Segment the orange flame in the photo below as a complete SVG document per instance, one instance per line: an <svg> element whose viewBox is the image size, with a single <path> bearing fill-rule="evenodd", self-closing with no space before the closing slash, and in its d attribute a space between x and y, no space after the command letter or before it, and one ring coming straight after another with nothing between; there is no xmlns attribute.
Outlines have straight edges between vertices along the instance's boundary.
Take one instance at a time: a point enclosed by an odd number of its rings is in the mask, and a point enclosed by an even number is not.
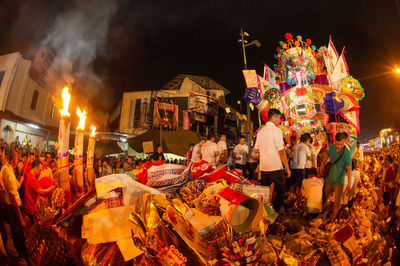
<svg viewBox="0 0 400 266"><path fill-rule="evenodd" d="M85 110L81 111L79 107L78 107L76 112L79 118L80 118L77 128L77 130L84 130L86 117L86 112Z"/></svg>
<svg viewBox="0 0 400 266"><path fill-rule="evenodd" d="M90 136L93 137L95 137L96 132L94 131L96 131L96 127L93 125L91 125L90 128L92 131Z"/></svg>
<svg viewBox="0 0 400 266"><path fill-rule="evenodd" d="M70 113L68 111L69 104L70 102L71 96L68 91L69 90L68 87L64 87L62 91L63 107L60 111L61 116L70 116Z"/></svg>

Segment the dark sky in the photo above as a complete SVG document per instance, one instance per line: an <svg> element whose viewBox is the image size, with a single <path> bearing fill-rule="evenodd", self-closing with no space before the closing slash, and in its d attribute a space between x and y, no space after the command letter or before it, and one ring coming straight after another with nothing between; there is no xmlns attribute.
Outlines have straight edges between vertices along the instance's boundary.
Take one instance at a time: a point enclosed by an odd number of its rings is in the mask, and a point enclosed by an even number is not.
<svg viewBox="0 0 400 266"><path fill-rule="evenodd" d="M241 48L237 41L241 27L263 44L261 48L249 47L247 51L249 68L256 68L261 75L264 62L271 66L275 63L273 56L279 40L283 40L286 32L310 38L317 47L327 44L330 34L338 51L346 47L346 57L352 76L360 79L367 95L361 104L361 138L364 142L377 135L380 128L391 126L400 127L400 77L390 74L375 78L364 79L385 72L400 64L400 25L399 6L396 0L357 0L317 1L233 1L201 1L197 0L175 1L131 1L89 0L85 2L94 2L96 6L77 7L78 0L74 1L36 0L37 1L3 0L0 7L0 54L16 51L21 51L26 58L32 58L36 50L49 34L62 34L63 27L54 29L57 19L67 17L80 8L84 9L84 18L77 21L82 24L97 25L96 19L105 20L109 27L103 39L96 43L95 57L91 57L87 65L103 81L97 90L80 89L79 93L86 96L94 109L109 111L118 101L123 91L157 89L179 73L209 76L232 92L228 99L229 103L235 106L236 100L242 97L244 90L244 82L241 72L243 65ZM112 12L106 13L109 19L103 17L104 8L113 8ZM92 34L90 29L82 34ZM73 29L79 29L75 23Z"/></svg>

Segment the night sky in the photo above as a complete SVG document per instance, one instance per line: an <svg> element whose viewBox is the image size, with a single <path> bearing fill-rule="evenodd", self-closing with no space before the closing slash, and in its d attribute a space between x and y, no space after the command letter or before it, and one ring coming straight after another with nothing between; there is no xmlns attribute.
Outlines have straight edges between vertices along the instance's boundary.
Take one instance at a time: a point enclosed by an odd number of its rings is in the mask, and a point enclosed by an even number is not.
<svg viewBox="0 0 400 266"><path fill-rule="evenodd" d="M157 89L180 73L209 76L232 92L227 101L237 109L236 101L244 95L244 81L242 76L243 60L240 46L237 41L241 27L250 34L250 40L257 39L263 44L260 48L253 46L247 49L249 68L255 68L261 75L264 62L272 67L276 62L273 56L279 41L284 39L285 32L310 38L317 47L327 45L330 34L338 51L346 47L346 57L351 75L360 80L366 92L366 97L361 103L361 142L376 136L380 128L392 126L400 128L400 77L393 73L373 78L373 76L390 71L396 66L400 66L400 4L399 0L359 1L310 1L176 1L118 1L102 0L72 1L38 0L34 1L6 0L0 2L0 54L18 51L27 59L32 59L39 46L45 42L51 45L57 42L58 35L65 36L70 40L69 48L74 49L81 44L77 40L83 36L83 49L73 50L72 63L75 93L88 99L86 103L94 111L106 114L110 112L125 91ZM67 47L55 46L56 52ZM70 36L77 37L73 41Z"/></svg>

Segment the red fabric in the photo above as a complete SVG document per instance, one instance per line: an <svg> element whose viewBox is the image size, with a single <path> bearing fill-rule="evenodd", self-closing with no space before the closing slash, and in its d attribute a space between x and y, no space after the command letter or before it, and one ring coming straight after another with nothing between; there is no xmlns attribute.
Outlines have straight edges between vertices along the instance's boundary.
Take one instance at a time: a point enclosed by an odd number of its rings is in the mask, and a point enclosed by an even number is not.
<svg viewBox="0 0 400 266"><path fill-rule="evenodd" d="M142 166L143 166L143 168L147 169L151 167L153 165L150 161L146 161Z"/></svg>
<svg viewBox="0 0 400 266"><path fill-rule="evenodd" d="M239 175L240 176L243 177L243 175L242 174L238 175L235 171L234 173L232 169L231 171L226 172L226 176L225 174L224 179L229 183L235 183L239 181L240 179Z"/></svg>
<svg viewBox="0 0 400 266"><path fill-rule="evenodd" d="M239 193L227 187L218 193L221 195L221 196L233 204L238 205L245 201L251 198L241 193Z"/></svg>
<svg viewBox="0 0 400 266"><path fill-rule="evenodd" d="M193 178L198 178L205 174L213 171L213 168L209 165L207 161L202 160L198 159L197 161L193 163L191 167L191 171L193 176Z"/></svg>
<svg viewBox="0 0 400 266"><path fill-rule="evenodd" d="M42 177L38 182L41 188L46 189L52 186L53 184L54 186L54 182L52 178L48 177Z"/></svg>
<svg viewBox="0 0 400 266"><path fill-rule="evenodd" d="M351 227L352 226L348 224L342 228L333 235L334 239L343 243L349 239L354 233L354 229Z"/></svg>
<svg viewBox="0 0 400 266"><path fill-rule="evenodd" d="M156 160L158 161L154 161L153 163L155 166L159 166L164 164L165 163L161 160Z"/></svg>
<svg viewBox="0 0 400 266"><path fill-rule="evenodd" d="M35 211L35 204L37 200L38 194L38 190L40 186L37 180L36 176L31 173L28 173L24 182L25 182L25 191L24 204L24 208L25 212L31 215L34 215Z"/></svg>
<svg viewBox="0 0 400 266"><path fill-rule="evenodd" d="M395 180L396 175L395 174L394 168L391 166L387 169L385 177L385 190L386 192L390 192L394 190L394 188L390 188L388 185L390 184L388 183L393 183Z"/></svg>
<svg viewBox="0 0 400 266"><path fill-rule="evenodd" d="M140 183L145 184L146 184L148 180L147 177L147 169L144 169L141 173L137 174L136 177L139 181Z"/></svg>
<svg viewBox="0 0 400 266"><path fill-rule="evenodd" d="M207 182L214 182L220 179L225 177L226 173L226 165L219 169L204 175L200 177L202 179L206 181Z"/></svg>

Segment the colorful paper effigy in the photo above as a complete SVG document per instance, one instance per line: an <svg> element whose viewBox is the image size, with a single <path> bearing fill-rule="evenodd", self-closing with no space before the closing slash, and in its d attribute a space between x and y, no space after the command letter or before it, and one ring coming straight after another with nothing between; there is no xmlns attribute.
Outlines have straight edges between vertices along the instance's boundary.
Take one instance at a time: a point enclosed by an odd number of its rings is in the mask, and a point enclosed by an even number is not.
<svg viewBox="0 0 400 266"><path fill-rule="evenodd" d="M244 97L247 102L252 103L259 109L261 116L265 122L268 120L267 115L269 109L274 108L281 110L289 124L291 132L301 133L322 130L329 122L331 116L339 116L343 118L359 132L359 102L364 98L364 91L359 82L350 75L343 51L339 57L331 39L327 47L324 46L318 49L312 43L310 39L303 40L301 36L294 38L291 33L285 34L286 41L280 41L275 57L278 61L273 70L265 66L263 78L257 74L255 70L243 70L247 88Z"/></svg>

